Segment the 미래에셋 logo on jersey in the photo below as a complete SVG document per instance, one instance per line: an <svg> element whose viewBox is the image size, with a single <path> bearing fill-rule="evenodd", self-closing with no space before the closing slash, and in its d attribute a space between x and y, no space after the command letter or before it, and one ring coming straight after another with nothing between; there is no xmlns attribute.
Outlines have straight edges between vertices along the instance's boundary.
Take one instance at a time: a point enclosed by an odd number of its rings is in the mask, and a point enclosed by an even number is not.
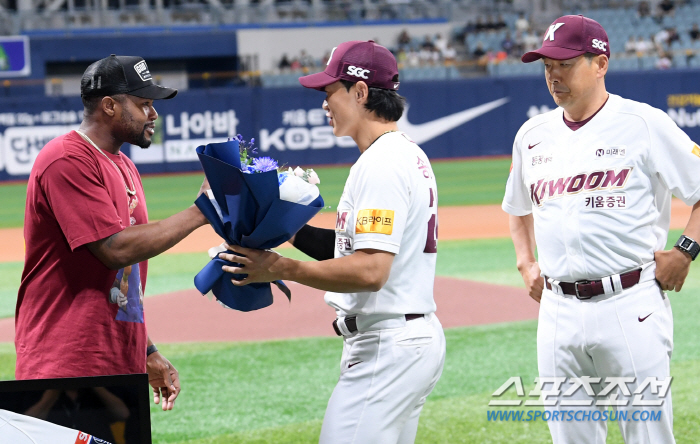
<svg viewBox="0 0 700 444"><path fill-rule="evenodd" d="M357 217L355 230L356 234L371 233L391 235L393 230L394 216L394 210L376 209L365 209L359 211Z"/></svg>
<svg viewBox="0 0 700 444"><path fill-rule="evenodd" d="M599 170L588 173L588 172L566 177L561 177L554 179L542 178L530 184L530 197L533 204L541 207L546 200L556 199L566 195L578 194L580 192L591 192L599 190L618 189L624 188L627 180L633 168L631 165L617 169Z"/></svg>
<svg viewBox="0 0 700 444"><path fill-rule="evenodd" d="M613 194L589 196L585 198L584 205L587 208L605 210L626 209L626 193L611 193Z"/></svg>
<svg viewBox="0 0 700 444"><path fill-rule="evenodd" d="M611 147L609 148L602 148L596 149L595 153L597 157L611 157L622 158L626 156L626 147Z"/></svg>
<svg viewBox="0 0 700 444"><path fill-rule="evenodd" d="M145 61L142 60L134 66L135 71L136 71L140 78L144 81L150 80L152 77Z"/></svg>

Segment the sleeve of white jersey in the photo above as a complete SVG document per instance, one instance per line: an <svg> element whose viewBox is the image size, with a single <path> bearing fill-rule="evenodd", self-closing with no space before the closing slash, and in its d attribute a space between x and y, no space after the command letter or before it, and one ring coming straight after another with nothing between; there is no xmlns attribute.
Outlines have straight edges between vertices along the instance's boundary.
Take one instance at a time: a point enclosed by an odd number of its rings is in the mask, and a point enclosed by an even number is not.
<svg viewBox="0 0 700 444"><path fill-rule="evenodd" d="M505 195L502 204L502 209L509 214L516 216L523 216L532 213L532 203L529 197L527 188L524 182L521 149L522 135L520 131L516 136L513 147L511 170L506 184Z"/></svg>
<svg viewBox="0 0 700 444"><path fill-rule="evenodd" d="M370 161L363 164L356 177L353 187L353 195L355 214L355 221L354 250L371 249L386 251L398 255L407 219L411 188L409 172L406 165L395 161L382 161L379 156L374 156Z"/></svg>
<svg viewBox="0 0 700 444"><path fill-rule="evenodd" d="M35 418L0 409L0 444L89 444L99 442L110 444L105 441L96 440L89 434L61 426Z"/></svg>
<svg viewBox="0 0 700 444"><path fill-rule="evenodd" d="M650 165L652 171L656 173L673 194L691 206L700 200L700 147L690 139L688 135L676 125L674 121L664 112L659 110L654 110L654 114L651 119L646 120L649 127L650 147L649 156L651 160Z"/></svg>

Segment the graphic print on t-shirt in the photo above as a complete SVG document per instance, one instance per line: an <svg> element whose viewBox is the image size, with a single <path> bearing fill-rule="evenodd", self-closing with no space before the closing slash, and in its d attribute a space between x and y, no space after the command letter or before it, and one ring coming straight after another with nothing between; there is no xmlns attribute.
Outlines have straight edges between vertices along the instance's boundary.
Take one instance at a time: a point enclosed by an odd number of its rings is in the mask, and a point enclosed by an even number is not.
<svg viewBox="0 0 700 444"><path fill-rule="evenodd" d="M119 270L117 274L109 295L109 302L119 304L119 309L115 319L119 321L142 323L144 322L143 313L143 293L140 279L139 264L135 264Z"/></svg>

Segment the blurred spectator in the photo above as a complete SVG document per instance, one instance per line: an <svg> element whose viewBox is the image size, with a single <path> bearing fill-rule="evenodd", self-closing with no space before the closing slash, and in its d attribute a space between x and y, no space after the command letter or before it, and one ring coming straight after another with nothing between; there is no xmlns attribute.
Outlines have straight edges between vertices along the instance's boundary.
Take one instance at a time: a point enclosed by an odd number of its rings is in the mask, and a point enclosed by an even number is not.
<svg viewBox="0 0 700 444"><path fill-rule="evenodd" d="M516 31L520 31L522 33L526 32L530 27L529 21L525 18L525 14L521 11L518 18L515 23L515 27Z"/></svg>
<svg viewBox="0 0 700 444"><path fill-rule="evenodd" d="M435 47L430 36L426 35L422 43L421 44L421 49L424 50L431 51Z"/></svg>
<svg viewBox="0 0 700 444"><path fill-rule="evenodd" d="M654 43L650 40L645 40L643 36L639 36L636 43L636 47L637 55L641 57L651 53L655 47Z"/></svg>
<svg viewBox="0 0 700 444"><path fill-rule="evenodd" d="M287 70L291 68L291 64L288 58L287 54L283 54L282 58L278 64L278 68L281 70Z"/></svg>
<svg viewBox="0 0 700 444"><path fill-rule="evenodd" d="M397 62L400 67L407 63L407 55L406 51L402 48L401 48L396 55Z"/></svg>
<svg viewBox="0 0 700 444"><path fill-rule="evenodd" d="M290 66L291 70L293 71L297 71L301 69L301 64L298 58L295 58L291 61Z"/></svg>
<svg viewBox="0 0 700 444"><path fill-rule="evenodd" d="M510 32L507 32L505 37L503 41L501 43L501 47L506 54L508 55L512 55L514 51L515 43L511 36Z"/></svg>
<svg viewBox="0 0 700 444"><path fill-rule="evenodd" d="M448 43L445 49L442 54L444 61L446 65L453 65L455 62L457 53L450 43Z"/></svg>
<svg viewBox="0 0 700 444"><path fill-rule="evenodd" d="M321 60L321 66L325 66L328 64L331 54L330 56L330 52L327 51L324 55Z"/></svg>
<svg viewBox="0 0 700 444"><path fill-rule="evenodd" d="M419 52L420 65L426 65L433 64L434 59L433 58L433 52L434 48L431 46L422 46Z"/></svg>
<svg viewBox="0 0 700 444"><path fill-rule="evenodd" d="M436 34L435 38L433 42L435 48L436 47L443 54L449 41L440 34Z"/></svg>
<svg viewBox="0 0 700 444"><path fill-rule="evenodd" d="M658 5L659 10L661 16L673 16L675 12L675 4L674 0L662 0Z"/></svg>
<svg viewBox="0 0 700 444"><path fill-rule="evenodd" d="M628 40L625 44L625 51L626 53L631 55L636 53L637 51L637 42L634 37L635 36L630 36Z"/></svg>
<svg viewBox="0 0 700 444"><path fill-rule="evenodd" d="M689 35L692 41L695 42L699 40L700 40L700 28L699 28L697 23L693 24L692 28L689 32Z"/></svg>
<svg viewBox="0 0 700 444"><path fill-rule="evenodd" d="M487 52L483 49L483 45L482 42L478 42L476 47L472 53L473 60L474 59L479 59L484 56Z"/></svg>
<svg viewBox="0 0 700 444"><path fill-rule="evenodd" d="M669 53L664 51L664 52L660 53L660 55L655 64L656 69L668 69L672 67L672 61L671 56Z"/></svg>
<svg viewBox="0 0 700 444"><path fill-rule="evenodd" d="M657 51L661 51L664 50L668 43L669 37L670 35L668 29L662 29L654 35L652 40L656 46Z"/></svg>
<svg viewBox="0 0 700 444"><path fill-rule="evenodd" d="M672 28L668 28L668 33L667 46L670 47L673 43L677 41L680 42L680 37L675 27L670 27Z"/></svg>
<svg viewBox="0 0 700 444"><path fill-rule="evenodd" d="M420 64L420 59L419 55L417 51L411 49L407 54L406 62L409 67L418 67Z"/></svg>
<svg viewBox="0 0 700 444"><path fill-rule="evenodd" d="M520 57L525 52L524 49L525 45L524 44L523 33L520 31L516 31L515 37L514 40L515 45L513 49L513 53L516 57Z"/></svg>
<svg viewBox="0 0 700 444"><path fill-rule="evenodd" d="M535 32L529 31L523 34L524 52L532 51L540 47L541 39L537 36Z"/></svg>
<svg viewBox="0 0 700 444"><path fill-rule="evenodd" d="M507 28L508 26L504 19L502 15L499 15L497 20L494 23L494 28L495 30L499 30Z"/></svg>
<svg viewBox="0 0 700 444"><path fill-rule="evenodd" d="M398 38L398 44L400 48L407 48L410 44L411 42L411 38L407 31L407 30L404 29L400 34Z"/></svg>
<svg viewBox="0 0 700 444"><path fill-rule="evenodd" d="M301 54L299 60L301 67L305 69L312 68L315 66L315 61L313 57L308 54L307 54L305 50L301 50Z"/></svg>
<svg viewBox="0 0 700 444"><path fill-rule="evenodd" d="M651 15L651 11L650 6L648 1L641 1L638 5L637 11L638 17L643 18Z"/></svg>

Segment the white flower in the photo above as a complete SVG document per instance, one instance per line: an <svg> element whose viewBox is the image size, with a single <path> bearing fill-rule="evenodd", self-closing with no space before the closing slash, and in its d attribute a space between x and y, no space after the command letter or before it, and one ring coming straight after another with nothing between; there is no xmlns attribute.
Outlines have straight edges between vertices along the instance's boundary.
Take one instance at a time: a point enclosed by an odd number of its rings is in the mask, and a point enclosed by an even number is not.
<svg viewBox="0 0 700 444"><path fill-rule="evenodd" d="M312 169L308 170L307 171L308 175L307 179L308 183L313 184L320 184L320 180L316 172Z"/></svg>
<svg viewBox="0 0 700 444"><path fill-rule="evenodd" d="M299 167L296 167L294 171L294 175L298 176L299 177L303 177L304 173L304 170Z"/></svg>
<svg viewBox="0 0 700 444"><path fill-rule="evenodd" d="M301 178L296 176L289 176L279 187L280 199L287 201L304 205L308 205L318 197L320 193L316 185L308 183Z"/></svg>

